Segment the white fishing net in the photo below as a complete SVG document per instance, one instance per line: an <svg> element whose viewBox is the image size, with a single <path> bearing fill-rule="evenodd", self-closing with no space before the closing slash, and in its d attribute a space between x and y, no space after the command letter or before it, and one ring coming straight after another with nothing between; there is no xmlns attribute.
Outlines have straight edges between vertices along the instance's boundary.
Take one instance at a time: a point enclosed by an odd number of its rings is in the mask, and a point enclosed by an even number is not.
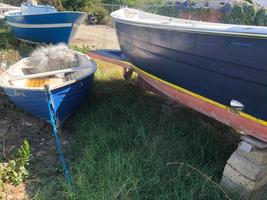
<svg viewBox="0 0 267 200"><path fill-rule="evenodd" d="M33 51L29 58L27 60L27 66L25 70L24 71L28 74L40 73L44 72L48 72L52 71L65 69L69 68L78 67L79 63L79 62L74 50L70 49L67 45L63 44L60 44L56 45L51 45L43 47L40 47Z"/></svg>

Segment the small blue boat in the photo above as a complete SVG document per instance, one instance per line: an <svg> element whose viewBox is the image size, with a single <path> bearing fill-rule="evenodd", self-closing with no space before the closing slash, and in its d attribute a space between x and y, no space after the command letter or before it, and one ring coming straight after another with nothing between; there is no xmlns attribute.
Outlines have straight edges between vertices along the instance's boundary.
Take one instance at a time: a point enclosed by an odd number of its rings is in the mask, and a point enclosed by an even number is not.
<svg viewBox="0 0 267 200"><path fill-rule="evenodd" d="M79 59L79 65L78 67L55 71L35 74L25 75L23 69L27 64L27 57L21 60L12 66L0 76L0 85L10 100L25 111L43 120L50 121L50 115L48 105L47 90L46 92L45 86L49 86L50 99L52 100L53 108L58 122L61 122L77 109L90 92L96 68L95 62L88 56L77 52L77 56Z"/></svg>
<svg viewBox="0 0 267 200"><path fill-rule="evenodd" d="M12 31L17 38L22 41L30 43L42 43L51 44L64 43L68 44L71 40L75 33L79 24L83 21L86 15L82 12L69 12L71 11L57 12L54 6L44 5L34 5L27 3L21 3L21 10L15 10L5 13L5 18L7 23L11 28Z"/></svg>

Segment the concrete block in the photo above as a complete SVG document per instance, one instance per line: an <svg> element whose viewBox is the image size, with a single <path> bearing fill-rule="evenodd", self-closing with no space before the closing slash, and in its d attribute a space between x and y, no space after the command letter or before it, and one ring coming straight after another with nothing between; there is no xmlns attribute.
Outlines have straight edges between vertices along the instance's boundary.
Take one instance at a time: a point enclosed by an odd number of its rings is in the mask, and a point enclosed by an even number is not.
<svg viewBox="0 0 267 200"><path fill-rule="evenodd" d="M231 156L229 160L227 162L230 166L236 170L242 175L254 181L260 180L264 177L267 176L267 165L258 165L253 162L250 160L242 156L236 152L234 152Z"/></svg>
<svg viewBox="0 0 267 200"><path fill-rule="evenodd" d="M242 137L241 135L241 140L242 140L249 143L255 147L259 148L260 149L266 149L267 147L267 143L254 137L247 135L243 135Z"/></svg>
<svg viewBox="0 0 267 200"><path fill-rule="evenodd" d="M250 137L245 137L245 141L242 141L237 149L228 160L224 170L222 179L221 184L226 190L232 193L237 193L240 199L249 200L267 200L267 149L265 148L267 144L263 142Z"/></svg>
<svg viewBox="0 0 267 200"><path fill-rule="evenodd" d="M232 168L229 164L227 164L224 170L223 176L227 177L230 181L238 185L242 188L243 188L247 191L251 192L256 191L265 186L267 182L267 176L264 177L260 180L254 181L246 177L239 173L236 169Z"/></svg>
<svg viewBox="0 0 267 200"><path fill-rule="evenodd" d="M240 199L245 200L264 200L264 196L265 198L267 194L266 189L267 191L267 185L257 190L249 191L244 188L243 188L239 185L233 182L228 178L224 176L223 175L221 182L222 187L228 192L229 192L235 195ZM267 200L267 198L265 199Z"/></svg>
<svg viewBox="0 0 267 200"><path fill-rule="evenodd" d="M244 188L230 180L228 177L223 175L223 176L220 183L221 185L226 191L234 194L241 193L245 190Z"/></svg>
<svg viewBox="0 0 267 200"><path fill-rule="evenodd" d="M260 188L256 191L252 193L251 192L250 199L251 200L267 200L267 184L265 185L261 188Z"/></svg>
<svg viewBox="0 0 267 200"><path fill-rule="evenodd" d="M243 141L239 144L239 149L248 153L251 152L252 148L253 150L253 145L250 144L250 143Z"/></svg>
<svg viewBox="0 0 267 200"><path fill-rule="evenodd" d="M248 153L248 152L242 150L238 147L237 151L236 152L240 155L253 162L258 165L267 165L267 149L263 149L255 148L251 150L252 151Z"/></svg>

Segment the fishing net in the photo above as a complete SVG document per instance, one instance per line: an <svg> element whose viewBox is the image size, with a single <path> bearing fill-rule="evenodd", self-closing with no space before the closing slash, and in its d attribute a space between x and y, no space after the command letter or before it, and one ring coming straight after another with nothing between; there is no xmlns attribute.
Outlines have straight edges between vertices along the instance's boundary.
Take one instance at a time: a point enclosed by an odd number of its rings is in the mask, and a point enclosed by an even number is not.
<svg viewBox="0 0 267 200"><path fill-rule="evenodd" d="M68 46L64 44L60 44L56 45L51 45L43 47L40 47L33 51L29 58L27 60L27 67L23 69L25 73L30 74L46 72L54 71L59 70L76 67L79 65L79 61L76 55L74 50L68 48Z"/></svg>

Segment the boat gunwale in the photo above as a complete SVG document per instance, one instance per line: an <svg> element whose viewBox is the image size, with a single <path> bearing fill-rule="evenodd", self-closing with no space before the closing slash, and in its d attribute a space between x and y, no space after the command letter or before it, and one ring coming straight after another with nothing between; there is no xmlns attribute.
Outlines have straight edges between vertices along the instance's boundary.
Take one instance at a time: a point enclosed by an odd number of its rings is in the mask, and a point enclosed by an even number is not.
<svg viewBox="0 0 267 200"><path fill-rule="evenodd" d="M50 91L56 90L60 88L62 88L66 86L71 85L78 82L83 80L91 76L95 73L97 69L97 65L95 61L89 56L87 54L83 54L79 52L75 51L78 54L85 56L92 65L91 64L92 69L90 69L90 71L84 75L74 80L70 80L62 84L57 85L53 87L50 87ZM7 85L1 81L0 82L0 87L4 88L5 89L13 89L29 91L44 91L46 90L42 87L21 87L9 85ZM24 58L22 59L13 65L11 67L18 64L28 58ZM9 69L2 74L3 75L8 72Z"/></svg>
<svg viewBox="0 0 267 200"><path fill-rule="evenodd" d="M209 34L229 36L240 37L255 37L263 39L267 39L267 27L263 26L242 25L234 24L227 24L221 23L207 22L192 20L179 18L167 17L162 15L158 15L146 12L138 11L140 10L126 8L122 8L122 9L115 11L111 13L111 16L115 22L116 22L142 27L158 29L163 30L186 32L204 34ZM238 28L242 28L246 29L251 30L251 28L258 29L262 29L266 30L266 33L255 32L255 33L251 32L233 31L229 31L221 30L213 28L206 28L194 26L188 27L184 26L189 23L185 22L197 23L205 25L211 25L219 27L228 27L230 28L232 26ZM122 13L125 9L131 10L136 12L139 13L143 13L152 16L150 20L152 22L148 22L144 20L143 21L139 18L138 20L133 18L127 17ZM171 22L175 22L173 24L167 23L161 23L157 21L152 21L153 16L161 17L164 19L185 21L184 22L184 24L173 21L169 21Z"/></svg>
<svg viewBox="0 0 267 200"><path fill-rule="evenodd" d="M85 12L75 11L62 11L50 13L33 14L31 14L23 15L21 10L17 9L18 10L13 10L5 12L4 15L6 17L14 17L29 16L44 15L55 14L59 14L74 13L87 15L86 14ZM22 13L18 15L8 15L12 13Z"/></svg>

